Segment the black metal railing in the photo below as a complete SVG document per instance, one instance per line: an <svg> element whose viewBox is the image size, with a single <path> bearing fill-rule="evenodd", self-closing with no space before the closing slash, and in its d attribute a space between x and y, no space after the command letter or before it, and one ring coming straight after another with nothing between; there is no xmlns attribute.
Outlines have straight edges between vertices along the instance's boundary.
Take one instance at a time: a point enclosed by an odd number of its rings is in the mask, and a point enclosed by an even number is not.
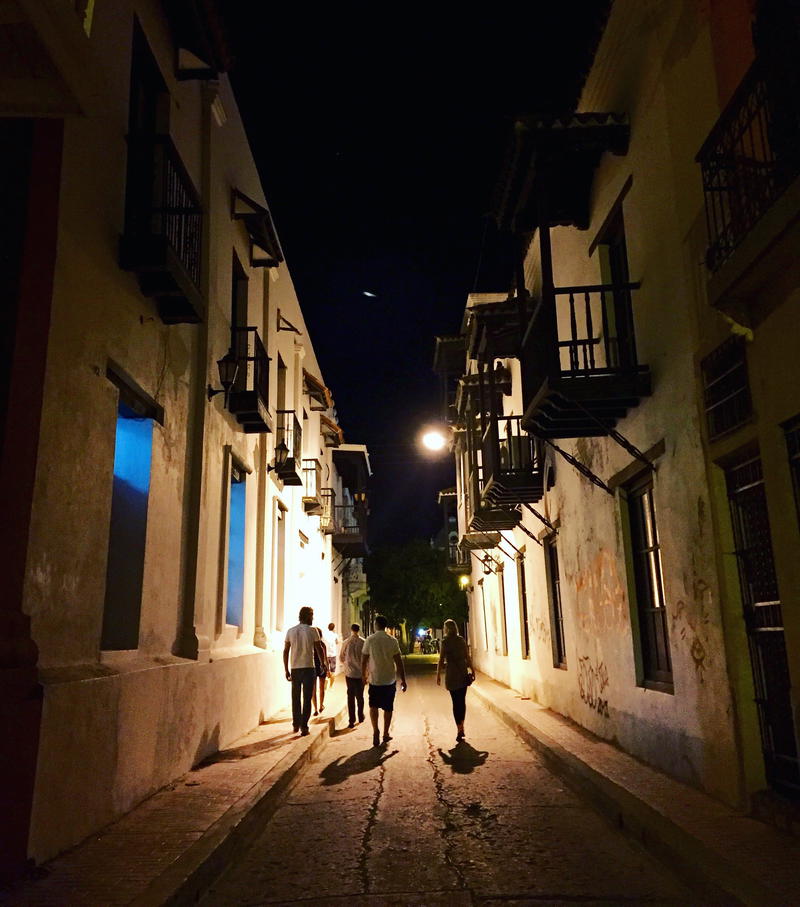
<svg viewBox="0 0 800 907"><path fill-rule="evenodd" d="M768 60L756 59L707 138L696 159L701 165L709 240L706 262L712 272L720 268L764 214L800 172L800 102L794 92L786 90L783 78Z"/></svg>
<svg viewBox="0 0 800 907"><path fill-rule="evenodd" d="M294 410L277 410L276 440L276 447L283 442L288 450L287 460L299 461L302 457L302 428Z"/></svg>
<svg viewBox="0 0 800 907"><path fill-rule="evenodd" d="M235 382L232 389L233 393L246 392L255 392L265 408L268 404L269 359L256 327L232 327L232 349L238 365Z"/></svg>
<svg viewBox="0 0 800 907"><path fill-rule="evenodd" d="M330 533L337 531L336 516L336 494L335 489L328 487L320 489L320 496L322 505L322 509L320 515L320 528L323 532Z"/></svg>
<svg viewBox="0 0 800 907"><path fill-rule="evenodd" d="M202 237L202 210L199 197L174 144L168 135L130 135L128 139L128 175L126 213L126 232L131 235L161 237L165 239L196 287L200 286Z"/></svg>
<svg viewBox="0 0 800 907"><path fill-rule="evenodd" d="M357 504L343 504L334 506L336 529L337 533L345 535L362 535L364 531L365 511L363 505Z"/></svg>
<svg viewBox="0 0 800 907"><path fill-rule="evenodd" d="M303 497L307 499L319 499L320 495L321 481L321 465L318 459L302 459L303 485Z"/></svg>
<svg viewBox="0 0 800 907"><path fill-rule="evenodd" d="M573 376L623 372L635 369L637 365L631 291L639 288L639 283L626 283L556 288L554 292L558 335L558 362L560 373Z"/></svg>

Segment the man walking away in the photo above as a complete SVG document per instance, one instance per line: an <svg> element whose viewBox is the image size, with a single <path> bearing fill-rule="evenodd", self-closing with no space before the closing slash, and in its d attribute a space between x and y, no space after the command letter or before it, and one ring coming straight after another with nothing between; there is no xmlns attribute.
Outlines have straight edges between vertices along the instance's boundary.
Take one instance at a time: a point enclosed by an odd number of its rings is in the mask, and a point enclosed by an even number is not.
<svg viewBox="0 0 800 907"><path fill-rule="evenodd" d="M329 680L329 684L332 688L337 668L337 657L339 653L341 640L335 632L335 623L328 623L327 630L323 634L323 639L325 643L328 657Z"/></svg>
<svg viewBox="0 0 800 907"><path fill-rule="evenodd" d="M389 621L383 616L378 614L375 618L376 631L365 639L362 654L362 678L365 683L369 680L369 702L370 716L373 728L373 746L378 746L380 742L378 723L378 710L384 710L384 720L383 743L388 742L391 738L389 730L391 724L396 688L396 673L400 675L402 692L406 692L407 688L404 666L397 640L384 631Z"/></svg>
<svg viewBox="0 0 800 907"><path fill-rule="evenodd" d="M365 718L364 711L364 683L362 677L362 652L365 640L359 635L360 626L352 623L351 630L351 635L342 643L339 660L344 666L347 689L347 698L349 721L348 728L354 728L356 721L356 707L358 714L358 723L363 722Z"/></svg>
<svg viewBox="0 0 800 907"><path fill-rule="evenodd" d="M308 735L312 696L315 682L314 649L317 648L318 656L324 660L324 651L317 632L312 626L313 618L313 609L307 606L301 608L299 614L299 623L287 631L283 655L286 679L292 683L292 704L293 732L300 731L302 737ZM291 671L288 665L291 652Z"/></svg>

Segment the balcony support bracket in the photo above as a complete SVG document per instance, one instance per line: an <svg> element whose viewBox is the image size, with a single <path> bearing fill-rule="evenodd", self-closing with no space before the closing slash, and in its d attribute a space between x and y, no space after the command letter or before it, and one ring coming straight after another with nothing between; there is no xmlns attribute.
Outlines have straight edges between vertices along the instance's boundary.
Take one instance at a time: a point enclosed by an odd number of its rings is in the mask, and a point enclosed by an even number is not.
<svg viewBox="0 0 800 907"><path fill-rule="evenodd" d="M606 491L609 495L614 496L614 491L601 479L596 475L586 466L566 451L561 448L549 439L544 438L545 443L558 453L580 473L591 482L598 487Z"/></svg>
<svg viewBox="0 0 800 907"><path fill-rule="evenodd" d="M654 464L649 460L645 454L629 441L617 430L604 424L600 419L577 400L570 400L570 402L580 409L593 421L606 432L605 433L633 457L641 462L652 471L656 470Z"/></svg>

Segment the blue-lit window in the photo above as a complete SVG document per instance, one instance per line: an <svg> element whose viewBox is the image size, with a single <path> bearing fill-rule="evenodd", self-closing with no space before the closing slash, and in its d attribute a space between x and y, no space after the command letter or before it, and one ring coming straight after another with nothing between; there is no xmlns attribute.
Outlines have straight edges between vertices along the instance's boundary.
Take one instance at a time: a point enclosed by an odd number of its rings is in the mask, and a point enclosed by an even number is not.
<svg viewBox="0 0 800 907"><path fill-rule="evenodd" d="M231 470L231 477L229 501L229 518L226 617L226 624L242 627L244 600L244 562L245 556L246 474L234 466Z"/></svg>
<svg viewBox="0 0 800 907"><path fill-rule="evenodd" d="M138 414L125 403L119 402L117 415L112 500L107 567L106 590L101 645L104 650L138 649L138 645L151 465L153 419Z"/></svg>

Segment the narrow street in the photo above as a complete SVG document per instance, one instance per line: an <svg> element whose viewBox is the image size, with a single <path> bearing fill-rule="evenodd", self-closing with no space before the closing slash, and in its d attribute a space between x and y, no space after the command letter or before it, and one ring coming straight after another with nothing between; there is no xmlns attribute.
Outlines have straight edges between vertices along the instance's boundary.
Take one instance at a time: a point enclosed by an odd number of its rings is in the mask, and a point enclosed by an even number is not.
<svg viewBox="0 0 800 907"><path fill-rule="evenodd" d="M250 849L208 890L202 904L215 905L354 901L360 904L468 904L472 903L601 904L697 904L701 902L633 842L623 836L570 792L506 726L468 696L467 741L456 745L448 692L436 687L434 675L410 675L408 693L398 693L391 742L373 749L369 723L339 732L305 774Z"/></svg>

